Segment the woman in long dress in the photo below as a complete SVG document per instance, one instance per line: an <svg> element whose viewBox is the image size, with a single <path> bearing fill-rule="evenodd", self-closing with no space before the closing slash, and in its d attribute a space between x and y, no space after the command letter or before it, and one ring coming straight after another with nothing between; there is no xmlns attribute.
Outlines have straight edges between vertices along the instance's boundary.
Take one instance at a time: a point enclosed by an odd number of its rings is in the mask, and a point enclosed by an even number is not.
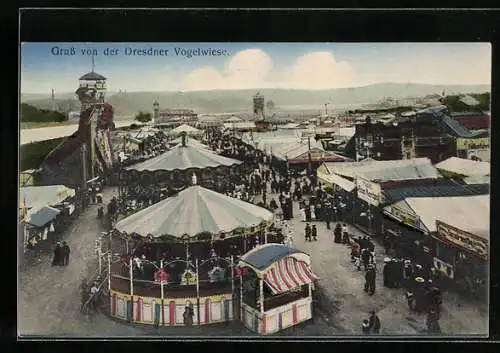
<svg viewBox="0 0 500 353"><path fill-rule="evenodd" d="M310 207L311 219L312 220L316 220L315 208L312 204Z"/></svg>
<svg viewBox="0 0 500 353"><path fill-rule="evenodd" d="M306 222L306 215L305 208L300 208L300 210L299 210L302 216L302 221L305 222Z"/></svg>

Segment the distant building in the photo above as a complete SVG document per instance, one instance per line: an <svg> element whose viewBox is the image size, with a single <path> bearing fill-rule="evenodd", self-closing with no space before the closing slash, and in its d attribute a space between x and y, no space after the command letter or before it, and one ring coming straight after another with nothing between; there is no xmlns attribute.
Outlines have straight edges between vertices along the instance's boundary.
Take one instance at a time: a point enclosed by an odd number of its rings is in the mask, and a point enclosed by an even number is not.
<svg viewBox="0 0 500 353"><path fill-rule="evenodd" d="M154 110L157 110L156 116L154 118L154 123L159 124L177 122L183 123L188 122L196 122L198 119L198 114L193 111L195 110L187 109L167 109L159 110L158 105L156 105Z"/></svg>
<svg viewBox="0 0 500 353"><path fill-rule="evenodd" d="M355 127L355 134L346 145L344 153L351 158L359 160L366 158L371 158L377 160L387 160L410 159L424 157L428 157L434 164L449 157L456 155L456 146L455 137L443 132L437 119L430 119L428 116L418 116L404 118L400 117L392 122L386 123L380 122L372 123L370 117L366 118L365 122L356 124Z"/></svg>

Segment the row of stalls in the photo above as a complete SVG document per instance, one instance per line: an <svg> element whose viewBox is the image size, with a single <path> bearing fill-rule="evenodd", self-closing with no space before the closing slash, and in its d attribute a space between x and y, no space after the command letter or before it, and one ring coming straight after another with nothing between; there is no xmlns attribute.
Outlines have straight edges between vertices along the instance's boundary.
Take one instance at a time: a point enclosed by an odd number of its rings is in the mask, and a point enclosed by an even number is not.
<svg viewBox="0 0 500 353"><path fill-rule="evenodd" d="M20 260L24 259L26 253L39 250L52 245L57 238L58 234L63 231L70 221L76 209L75 190L62 185L52 185L48 186L31 186L21 187L19 191L19 240L18 238Z"/></svg>
<svg viewBox="0 0 500 353"><path fill-rule="evenodd" d="M321 141L315 139L314 136L308 135L296 134L298 130L290 129L282 129L280 133L275 132L254 134L249 133L242 136L241 141L253 148L259 150L271 158L271 162L274 167L281 169L290 169L298 171L303 171L310 165L314 170L324 162L341 162L350 161L350 159L330 151L326 151Z"/></svg>
<svg viewBox="0 0 500 353"><path fill-rule="evenodd" d="M410 160L378 161L369 159L354 163L324 163L318 170L318 180L336 194L340 194L351 206L350 222L367 232L384 239L389 251L396 257L409 258L425 266L441 266L437 268L455 268L455 260L448 258L445 265L439 260L440 254L436 239L440 239L438 229L455 229L456 234L475 234L474 239L479 236L465 226L452 221L454 217L446 216L447 212L459 214L468 210L476 200L489 201L489 180L475 176L477 183L467 183L464 172L452 175L443 173L426 158L419 158ZM472 284L482 281L485 277L477 276L475 280L463 279L468 277L449 275L447 277L455 281L466 283L471 291ZM489 213L478 207L486 218L478 218L478 224L484 224L480 234L489 233ZM419 209L432 213L436 218L423 223ZM489 173L486 168L478 166L475 172L481 174ZM482 162L465 161L465 164ZM453 201L459 209L453 208ZM435 222L447 225L437 226ZM425 202L425 207L418 207ZM476 211L470 210L471 215Z"/></svg>

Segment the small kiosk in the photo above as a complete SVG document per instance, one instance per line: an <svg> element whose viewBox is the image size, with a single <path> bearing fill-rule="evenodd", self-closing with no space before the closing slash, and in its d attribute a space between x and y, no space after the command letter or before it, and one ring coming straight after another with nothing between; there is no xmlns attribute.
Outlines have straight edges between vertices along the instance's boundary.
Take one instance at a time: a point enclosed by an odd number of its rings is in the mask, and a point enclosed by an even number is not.
<svg viewBox="0 0 500 353"><path fill-rule="evenodd" d="M272 334L305 321L312 319L312 297L313 283L316 278L311 269L310 256L296 249L280 244L267 244L256 247L242 256L236 270L238 276L240 280L240 319L247 328L262 335Z"/></svg>

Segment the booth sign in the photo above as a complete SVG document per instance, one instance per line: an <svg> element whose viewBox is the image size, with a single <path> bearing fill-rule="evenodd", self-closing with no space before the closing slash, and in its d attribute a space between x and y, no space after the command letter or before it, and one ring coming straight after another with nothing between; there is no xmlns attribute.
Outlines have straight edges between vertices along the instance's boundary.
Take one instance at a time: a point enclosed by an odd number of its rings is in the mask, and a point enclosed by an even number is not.
<svg viewBox="0 0 500 353"><path fill-rule="evenodd" d="M433 258L433 263L434 267L444 275L450 279L454 279L454 270L453 266L443 261L436 257Z"/></svg>
<svg viewBox="0 0 500 353"><path fill-rule="evenodd" d="M380 204L381 196L381 189L380 185L359 177L356 180L357 194L359 199L363 200L370 204L370 205L377 206Z"/></svg>
<svg viewBox="0 0 500 353"><path fill-rule="evenodd" d="M419 227L419 217L415 215L411 214L396 206L391 206L391 214L395 216L397 218L401 220L401 222L405 224L418 229Z"/></svg>
<svg viewBox="0 0 500 353"><path fill-rule="evenodd" d="M488 255L488 241L482 238L449 225L438 220L436 222L437 235L438 237L454 244L475 254L485 260L487 259Z"/></svg>
<svg viewBox="0 0 500 353"><path fill-rule="evenodd" d="M465 150L474 149L489 148L490 146L490 139L489 137L486 137L482 138L457 138L456 140L457 150Z"/></svg>

